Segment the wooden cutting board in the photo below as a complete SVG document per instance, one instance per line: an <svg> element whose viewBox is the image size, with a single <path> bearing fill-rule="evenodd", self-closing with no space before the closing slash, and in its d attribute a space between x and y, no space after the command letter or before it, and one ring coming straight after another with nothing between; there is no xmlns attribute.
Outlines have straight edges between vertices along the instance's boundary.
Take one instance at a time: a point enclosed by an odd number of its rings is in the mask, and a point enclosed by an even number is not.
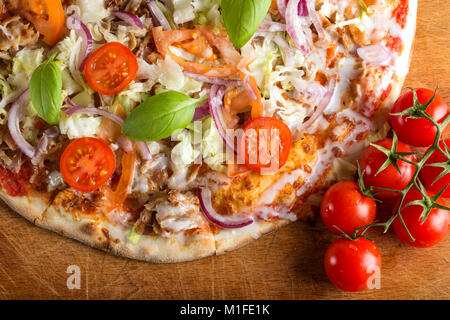
<svg viewBox="0 0 450 320"><path fill-rule="evenodd" d="M392 232L382 236L376 229L369 234L377 243L383 256L383 263L381 289L359 293L346 293L337 289L328 281L323 268L323 254L335 237L327 233L320 221L314 225L295 223L225 256L213 257L193 262L173 265L154 265L115 257L35 227L0 203L0 298L5 299L163 299L450 299L450 237L436 247L428 249L414 249L399 242ZM405 86L433 88L439 84L441 94L450 104L450 8L446 0L420 0L417 35L411 71ZM67 268L73 265L79 266L81 273L81 288L73 290L67 288Z"/></svg>

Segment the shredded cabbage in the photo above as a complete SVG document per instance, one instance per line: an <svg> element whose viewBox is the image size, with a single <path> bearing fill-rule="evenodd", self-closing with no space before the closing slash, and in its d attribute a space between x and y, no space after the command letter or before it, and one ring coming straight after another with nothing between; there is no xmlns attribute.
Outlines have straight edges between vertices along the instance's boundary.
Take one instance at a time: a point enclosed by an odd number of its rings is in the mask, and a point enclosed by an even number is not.
<svg viewBox="0 0 450 320"><path fill-rule="evenodd" d="M83 137L94 137L98 133L102 119L101 117L88 116L82 115L67 116L65 113L61 112L61 115L59 124L60 130L62 134L66 134L70 139L75 139Z"/></svg>
<svg viewBox="0 0 450 320"><path fill-rule="evenodd" d="M76 0L76 4L80 10L80 18L85 24L98 22L104 19L110 15L109 11L105 7L105 0Z"/></svg>
<svg viewBox="0 0 450 320"><path fill-rule="evenodd" d="M203 84L190 78L185 76L181 67L168 55L164 60L158 60L157 64L159 73L158 82L163 86L158 89L158 93L172 90L180 92L189 95L201 91Z"/></svg>
<svg viewBox="0 0 450 320"><path fill-rule="evenodd" d="M1 98L3 99L10 95L12 92L11 86L10 85L4 76L0 74L0 88Z"/></svg>
<svg viewBox="0 0 450 320"><path fill-rule="evenodd" d="M179 141L179 143L172 149L171 154L171 159L176 168L182 169L191 165L200 154L200 151L195 149L194 147L192 134L191 130L183 129L181 130L177 130L172 136L172 141Z"/></svg>
<svg viewBox="0 0 450 320"><path fill-rule="evenodd" d="M172 0L173 8L173 18L175 23L177 24L181 24L194 20L196 15L195 16L194 8L192 5L192 1L190 0Z"/></svg>
<svg viewBox="0 0 450 320"><path fill-rule="evenodd" d="M57 49L59 52L56 58L63 63L63 88L67 91L69 95L79 92L83 90L88 90L92 94L94 93L85 80L83 74L79 70L80 60L80 52L82 49L82 38L77 36L74 30L71 30L70 35L57 44Z"/></svg>
<svg viewBox="0 0 450 320"><path fill-rule="evenodd" d="M196 17L195 22L204 25L223 26L222 16L220 10L220 0L194 0L192 1Z"/></svg>
<svg viewBox="0 0 450 320"><path fill-rule="evenodd" d="M224 151L224 146L223 141L219 134L212 118L213 117L208 117L203 120L203 133L202 150L203 160L211 169L222 172L226 172L226 168L223 164L227 155Z"/></svg>
<svg viewBox="0 0 450 320"><path fill-rule="evenodd" d="M277 115L292 129L302 123L308 114L308 110L301 104L293 99L286 96L286 92L294 93L294 85L299 83L305 75L303 69L299 69L304 63L304 57L300 50L296 50L291 53L295 56L296 65L290 67L276 63L285 55L275 43L269 35L263 41L248 44L242 48L242 55L247 56L256 56L255 60L249 67L256 80L258 85L261 89L264 98L263 100L266 116L270 116Z"/></svg>
<svg viewBox="0 0 450 320"><path fill-rule="evenodd" d="M172 150L171 157L172 162L176 169L175 171L182 172L201 156L202 156L202 161L208 165L211 169L222 172L226 172L226 167L223 165L226 155L222 138L221 138L211 117L207 117L201 121L197 121L191 124L185 129L175 132L172 137L172 141L180 141Z"/></svg>

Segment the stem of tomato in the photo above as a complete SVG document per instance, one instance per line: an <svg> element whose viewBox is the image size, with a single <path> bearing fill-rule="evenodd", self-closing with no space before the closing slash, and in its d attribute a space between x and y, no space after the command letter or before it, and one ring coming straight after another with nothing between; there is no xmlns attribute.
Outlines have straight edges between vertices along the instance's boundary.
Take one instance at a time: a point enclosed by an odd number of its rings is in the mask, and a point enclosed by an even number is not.
<svg viewBox="0 0 450 320"><path fill-rule="evenodd" d="M421 193L424 204L420 204L424 208L422 224L425 222L431 209L435 208L439 208L450 211L450 208L442 206L436 203L438 196L434 201L428 197L427 191L418 178L420 172L433 153L438 150L447 157L447 160L450 161L450 153L442 149L439 144L445 129L450 122L450 113L441 124L436 121L424 110L416 110L419 114L419 118L424 118L431 122L437 129L436 136L432 146L428 150L420 161L416 162L407 159L398 153L394 153L393 156L395 159L400 160L415 166L416 170L411 180L403 190L398 190L382 188L376 188L372 187L366 188L362 182L362 177L365 173L361 173L358 163L358 170L361 190L363 194L373 197L381 191L386 191L399 193L401 196L398 207L389 220L384 223L377 222L355 229L351 239L356 239L360 237L365 237L364 235L370 228L377 227L383 227L384 229L383 233L387 233L395 219L399 218L413 243L415 240L408 228L401 214L401 210L410 204L403 205L408 192L414 187ZM447 185L438 195L442 193L449 186ZM418 101L415 101L414 105L418 104L420 105ZM428 102L431 103L434 97Z"/></svg>

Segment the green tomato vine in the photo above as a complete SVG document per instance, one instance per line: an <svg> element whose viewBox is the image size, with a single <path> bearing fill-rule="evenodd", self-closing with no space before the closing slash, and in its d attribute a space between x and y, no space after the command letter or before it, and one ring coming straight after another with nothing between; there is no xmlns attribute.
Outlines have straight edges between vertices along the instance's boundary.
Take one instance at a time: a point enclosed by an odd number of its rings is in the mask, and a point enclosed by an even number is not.
<svg viewBox="0 0 450 320"><path fill-rule="evenodd" d="M375 200L376 195L384 191L393 192L400 194L400 201L395 212L385 223L375 222L355 229L353 234L350 238L354 240L361 237L366 237L365 234L370 228L377 227L384 227L383 234L388 231L395 219L399 219L413 242L415 241L404 220L401 211L408 206L422 206L421 223L424 224L432 209L442 209L450 211L450 208L436 203L448 186L448 184L434 196L430 197L419 178L419 174L424 166L431 166L443 168L442 173L437 177L433 183L435 182L450 172L450 147L443 143L444 148L441 148L440 143L444 130L450 122L450 114L440 123L434 120L426 111L429 105L436 99L437 88L431 100L424 104L421 104L418 99L416 91L412 88L408 88L414 93L414 105L400 113L391 114L395 116L407 116L408 118L417 119L424 118L431 122L437 129L436 136L432 146L428 150L420 161L410 161L404 157L417 153L397 152L398 138L394 131L392 148L390 150L375 144L370 144L388 157L380 168L377 174L386 169L389 165L393 165L401 175L401 171L398 165L398 161L403 161L416 167L416 170L411 180L403 190L390 189L375 187L366 187L363 181L364 171L362 173L358 162L358 183L363 194ZM439 151L446 156L448 162L430 164L426 164L427 161L435 151ZM415 187L422 195L422 199L414 201L404 204L407 193Z"/></svg>

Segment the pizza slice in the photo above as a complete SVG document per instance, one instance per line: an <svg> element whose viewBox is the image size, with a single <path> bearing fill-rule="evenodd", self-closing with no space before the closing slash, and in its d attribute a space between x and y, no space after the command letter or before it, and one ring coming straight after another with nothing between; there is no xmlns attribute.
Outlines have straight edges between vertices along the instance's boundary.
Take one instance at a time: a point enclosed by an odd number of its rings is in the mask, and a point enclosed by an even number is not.
<svg viewBox="0 0 450 320"><path fill-rule="evenodd" d="M0 61L1 67L0 136L0 197L13 209L36 225L118 255L141 260L164 263L187 261L230 251L294 221L312 220L323 190L334 181L352 177L356 170L355 160L366 145L387 133L386 117L401 88L408 71L416 23L417 1L287 0L254 2L206 0L165 1L43 1L43 10L32 1L18 1L0 2ZM248 10L255 13L248 18Z"/></svg>

